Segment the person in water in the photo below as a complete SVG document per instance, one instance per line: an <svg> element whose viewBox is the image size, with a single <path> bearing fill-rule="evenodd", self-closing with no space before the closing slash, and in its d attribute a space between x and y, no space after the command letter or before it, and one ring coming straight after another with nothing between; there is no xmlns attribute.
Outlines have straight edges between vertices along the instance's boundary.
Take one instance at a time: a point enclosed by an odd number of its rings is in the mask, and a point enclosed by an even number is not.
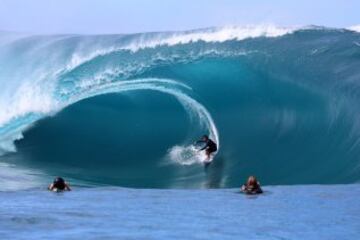
<svg viewBox="0 0 360 240"><path fill-rule="evenodd" d="M200 140L195 143L205 143L205 146L200 149L199 151L201 151L205 150L205 155L206 153L207 160L209 160L212 153L217 151L217 144L206 135L204 135Z"/></svg>
<svg viewBox="0 0 360 240"><path fill-rule="evenodd" d="M255 176L250 176L245 184L241 186L241 191L248 194L258 194L263 193L262 188L261 190L260 184L257 180Z"/></svg>
<svg viewBox="0 0 360 240"><path fill-rule="evenodd" d="M67 183L66 183L64 179L60 177L56 177L53 182L53 183L49 185L48 189L51 191L57 190L60 191L71 191L71 189Z"/></svg>

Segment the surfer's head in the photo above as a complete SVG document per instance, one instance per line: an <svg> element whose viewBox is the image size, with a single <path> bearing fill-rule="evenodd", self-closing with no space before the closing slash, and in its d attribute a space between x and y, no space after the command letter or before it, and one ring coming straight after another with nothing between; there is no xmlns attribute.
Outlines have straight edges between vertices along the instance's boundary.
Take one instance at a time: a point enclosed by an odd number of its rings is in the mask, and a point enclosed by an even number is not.
<svg viewBox="0 0 360 240"><path fill-rule="evenodd" d="M247 181L247 185L249 186L253 186L257 185L257 180L255 176L249 176L248 180Z"/></svg>
<svg viewBox="0 0 360 240"><path fill-rule="evenodd" d="M66 186L65 181L62 177L57 177L54 179L53 186L53 187L60 190L64 190Z"/></svg>
<svg viewBox="0 0 360 240"><path fill-rule="evenodd" d="M206 135L203 135L202 138L203 141L206 141L210 138Z"/></svg>
<svg viewBox="0 0 360 240"><path fill-rule="evenodd" d="M54 184L63 184L65 182L63 178L59 177L56 177L54 180Z"/></svg>

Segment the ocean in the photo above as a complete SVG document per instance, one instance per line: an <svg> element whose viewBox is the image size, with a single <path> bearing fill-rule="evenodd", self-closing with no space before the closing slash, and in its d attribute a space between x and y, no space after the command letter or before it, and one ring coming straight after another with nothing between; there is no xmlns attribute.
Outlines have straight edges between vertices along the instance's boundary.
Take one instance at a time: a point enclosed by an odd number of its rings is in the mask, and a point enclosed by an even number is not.
<svg viewBox="0 0 360 240"><path fill-rule="evenodd" d="M358 106L360 95L360 33L352 30L313 26L294 28L268 26L208 28L190 31L103 35L41 35L0 32L0 195L1 203L0 232L7 238L45 238L49 236L78 239L83 234L89 238L123 237L127 239L165 239L183 237L187 239L234 239L239 236L269 239L352 239L359 237L359 218L354 214L360 207L353 195L358 195L360 175L360 111ZM249 175L256 175L267 192L262 196L251 198L235 192ZM204 154L197 151L193 143L205 134L215 141L219 148L208 167L204 167ZM74 192L57 194L44 191L55 176L62 176L71 183ZM56 227L59 222L66 222L61 228ZM28 235L27 230L40 227ZM312 218L320 222L310 224Z"/></svg>
<svg viewBox="0 0 360 240"><path fill-rule="evenodd" d="M284 186L267 186L263 195L248 196L239 193L238 189L181 189L136 189L113 187L79 188L71 192L61 193L48 192L41 189L33 189L11 192L0 192L1 205L0 212L0 233L2 239L159 239L259 239L269 240L288 239L307 239L311 240L326 239L334 239L351 240L359 238L360 220L359 212L360 208L359 200L360 186L356 185L330 185Z"/></svg>

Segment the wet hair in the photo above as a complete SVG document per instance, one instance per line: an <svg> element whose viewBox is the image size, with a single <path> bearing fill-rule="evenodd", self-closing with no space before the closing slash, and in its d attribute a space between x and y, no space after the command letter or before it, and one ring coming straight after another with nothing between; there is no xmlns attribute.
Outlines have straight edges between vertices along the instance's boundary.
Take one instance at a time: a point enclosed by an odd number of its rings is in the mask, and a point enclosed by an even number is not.
<svg viewBox="0 0 360 240"><path fill-rule="evenodd" d="M56 177L54 180L53 185L56 189L57 188L61 190L65 189L65 181L64 179L60 177Z"/></svg>
<svg viewBox="0 0 360 240"><path fill-rule="evenodd" d="M203 135L202 138L209 139L208 135Z"/></svg>
<svg viewBox="0 0 360 240"><path fill-rule="evenodd" d="M248 185L257 186L259 185L257 180L255 176L249 176L248 180L247 181L247 185L250 186Z"/></svg>

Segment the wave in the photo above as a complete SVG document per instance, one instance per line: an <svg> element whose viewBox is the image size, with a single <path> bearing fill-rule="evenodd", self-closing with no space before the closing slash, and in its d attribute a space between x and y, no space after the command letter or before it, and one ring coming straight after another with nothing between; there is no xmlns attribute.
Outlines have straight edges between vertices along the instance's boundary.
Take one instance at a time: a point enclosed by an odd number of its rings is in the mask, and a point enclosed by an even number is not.
<svg viewBox="0 0 360 240"><path fill-rule="evenodd" d="M259 26L212 28L182 32L146 33L127 35L110 35L90 36L74 35L40 36L16 36L0 33L0 62L1 66L0 81L2 88L0 92L0 150L2 162L14 154L21 159L14 162L32 161L27 166L39 168L48 160L58 167L52 167L51 173L63 168L64 173L76 179L76 174L68 173L75 163L80 167L93 166L83 176L92 176L93 182L102 183L106 177L117 176L111 169L129 170L130 165L137 163L131 176L108 182L114 184L144 187L203 186L206 177L205 186L234 186L249 173L262 175L263 182L270 184L315 183L341 183L358 181L360 176L357 157L360 152L359 142L360 130L356 120L360 113L355 107L359 97L359 34L353 31L316 27L281 28L270 25ZM134 102L146 96L149 102L156 102L154 98L144 93L149 91L163 94L177 100L185 111L189 123L171 117L171 123L161 119L144 128L160 130L164 128L178 131L179 137L164 133L151 144L152 155L136 157L136 146L126 145L121 160L106 154L100 157L92 156L73 148L74 156L65 149L67 139L76 134L67 129L58 135L60 149L56 157L46 150L58 151L48 144L47 133L63 127L70 119L62 117L67 111L71 112L71 120L82 122L81 131L89 133L89 139L96 139L102 131L86 121L86 115L81 114L89 103L99 108L96 119L100 120L107 107L100 104L99 97L114 94L130 96ZM219 144L221 132L221 148L213 162L213 168L204 174L200 164L202 156L196 153L191 144L195 138L206 133ZM114 134L109 137L110 145L120 140L115 133L124 133L132 144L137 142L133 135L141 135L140 127L129 127L132 132L128 133L118 125L118 121L137 122L130 117L132 111L125 107L122 118L105 121L113 127ZM139 116L170 116L178 108L175 104L167 109L153 110L143 109ZM115 166L108 168L106 173L97 172L104 164L101 159L107 159ZM146 171L145 164L151 171L147 180L134 180L135 176L141 177ZM101 143L94 141L85 148L95 149ZM153 164L152 168L144 162L144 158ZM166 179L156 180L161 175L166 175ZM166 98L156 103L160 106ZM120 105L114 112L122 111ZM110 98L108 105L116 101ZM180 119L182 113L175 112Z"/></svg>
<svg viewBox="0 0 360 240"><path fill-rule="evenodd" d="M140 90L151 90L169 94L177 98L179 101L188 112L190 117L193 121L196 120L199 124L200 129L204 129L204 131L209 131L208 136L216 142L220 149L219 136L218 131L214 122L210 114L204 106L186 94L174 87L179 86L183 88L190 89L187 85L182 84L172 80L164 79L142 79L140 80L136 80L124 81L101 85L95 89L89 89L81 93L78 92L76 96L70 98L70 102L66 103L69 105L84 99L102 94L117 93ZM201 155L197 154L195 149L192 148L192 143L188 143L188 145L176 146L169 150L169 157L175 162L182 164L202 163L202 159ZM186 153L191 155L189 156L185 156Z"/></svg>
<svg viewBox="0 0 360 240"><path fill-rule="evenodd" d="M57 81L66 80L66 74L71 73L82 66L92 62L92 60L127 50L136 51L143 49L188 44L197 42L218 43L234 40L239 41L250 38L265 37L269 38L283 36L301 30L316 29L320 28L315 26L299 27L279 27L267 24L268 25L247 26L239 27L237 26L205 29L181 32L150 33L126 35L94 36L65 35L53 36L30 36L23 34L10 33L0 35L0 39L7 43L1 59L3 64L8 62L6 57L18 54L21 59L12 64L5 64L4 69L12 69L19 64L26 64L27 68L19 74L20 79L14 80L14 74L5 72L2 77L4 84L8 84L5 76L10 75L14 82L21 82L9 88L9 93L3 90L4 99L0 103L4 110L0 118L0 126L4 125L12 119L22 115L27 112L48 113L53 111L57 112L59 108L53 100L52 92L57 91ZM215 55L222 56L230 56L245 55L250 51L225 51L213 47L208 49L193 50L183 56L177 54L164 56L160 53L145 62L132 63L128 65L103 70L97 75L91 76L91 81L84 80L78 82L86 87L86 83L100 82L105 77L122 75L126 78L162 61L166 62L173 61L179 62L179 58L183 61L194 61L202 57ZM41 66L37 65L34 72L32 64L42 62ZM42 91L43 87L37 85L46 84L47 92ZM16 104L7 104L9 98ZM17 51L21 46L22 52ZM28 78L24 82L22 77ZM70 50L64 49L66 45ZM48 60L50 52L52 57ZM33 54L37 55L35 60Z"/></svg>
<svg viewBox="0 0 360 240"><path fill-rule="evenodd" d="M178 90L179 87L189 90L192 90L186 85L172 80L164 79L158 79L155 78L151 79L144 79L125 81L104 84L95 88L85 88L80 92L76 92L76 95L72 96L71 94L66 95L62 93L62 98L67 100L62 105L60 108L60 103L57 103L60 109L73 104L84 99L104 94L117 93L140 90L151 90L169 94L177 98L184 108L189 112L191 119L197 119L201 128L209 130L209 135L219 146L219 136L214 122L210 114L204 106L183 92ZM13 125L11 128L16 131L15 138L10 138L10 141L19 140L21 137L21 132L31 124L43 116L39 115L36 117L30 116L26 116L21 123L15 122L19 125L15 129ZM10 143L7 135L3 134L1 139L3 143L2 147L9 151L14 150L13 146L9 147ZM179 152L179 146L177 146L175 151ZM179 157L173 160L180 161ZM185 146L181 148L187 148L190 146ZM8 128L2 128L3 131ZM170 154L175 157L174 153Z"/></svg>
<svg viewBox="0 0 360 240"><path fill-rule="evenodd" d="M353 25L353 26L346 28L349 30L353 31L360 32L360 25Z"/></svg>

